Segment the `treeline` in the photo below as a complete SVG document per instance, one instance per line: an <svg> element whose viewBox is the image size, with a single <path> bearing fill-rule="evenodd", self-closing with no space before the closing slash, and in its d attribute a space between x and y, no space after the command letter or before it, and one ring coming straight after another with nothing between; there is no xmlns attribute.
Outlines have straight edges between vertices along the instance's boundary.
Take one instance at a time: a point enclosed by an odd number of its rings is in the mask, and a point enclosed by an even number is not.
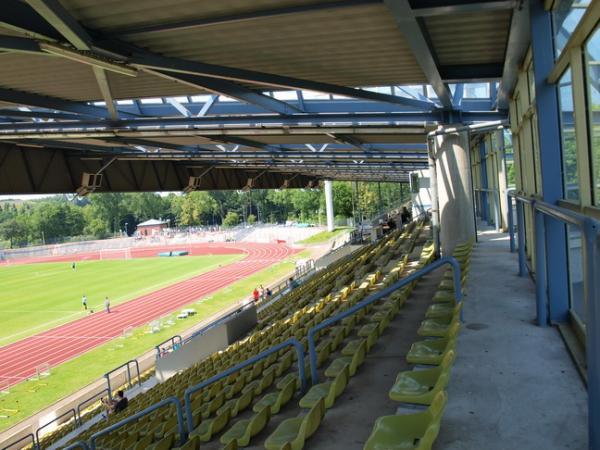
<svg viewBox="0 0 600 450"><path fill-rule="evenodd" d="M7 201L0 203L0 240L4 241L3 247L11 247L60 242L75 238L104 238L121 233L133 234L138 223L151 219L169 220L171 227L206 226L234 226L240 223L282 223L289 220L319 224L325 222L325 201L323 190L286 189L282 190L225 191L198 191L185 195L171 194L164 196L153 193L113 193L93 194L84 198L64 195L22 202ZM333 186L335 217L341 221L348 218L368 218L399 204L401 192L408 198L408 189L396 183L366 183L334 182Z"/></svg>

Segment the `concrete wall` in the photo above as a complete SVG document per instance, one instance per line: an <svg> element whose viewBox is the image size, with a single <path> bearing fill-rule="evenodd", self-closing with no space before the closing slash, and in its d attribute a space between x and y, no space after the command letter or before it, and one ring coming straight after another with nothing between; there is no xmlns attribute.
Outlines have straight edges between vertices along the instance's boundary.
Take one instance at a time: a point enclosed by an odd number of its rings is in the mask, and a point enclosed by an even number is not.
<svg viewBox="0 0 600 450"><path fill-rule="evenodd" d="M230 344L234 342L246 334L256 326L257 322L257 313L255 305L252 304L228 320L218 324L210 328L202 334L194 338L178 349L160 358L156 363L156 377L159 382L163 382L177 373L190 367L217 351L225 349Z"/></svg>

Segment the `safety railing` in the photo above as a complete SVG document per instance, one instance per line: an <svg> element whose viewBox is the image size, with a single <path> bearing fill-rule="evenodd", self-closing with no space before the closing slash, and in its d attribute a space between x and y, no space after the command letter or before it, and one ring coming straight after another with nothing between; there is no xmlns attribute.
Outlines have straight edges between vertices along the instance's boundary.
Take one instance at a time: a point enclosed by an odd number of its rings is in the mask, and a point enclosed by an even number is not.
<svg viewBox="0 0 600 450"><path fill-rule="evenodd" d="M17 446L21 443L27 440L31 440L31 445L33 449L37 449L38 447L35 437L33 433L30 433L8 444L0 450L10 450L19 449L25 447L30 444L24 444L20 446Z"/></svg>
<svg viewBox="0 0 600 450"><path fill-rule="evenodd" d="M184 394L184 398L186 413L186 418L189 430L193 424L193 415L191 397L194 393L238 371L255 363L284 348L292 346L296 349L299 375L301 384L301 391L306 392L307 383L304 368L304 347L296 338L291 338L258 354L196 385L187 388Z"/></svg>
<svg viewBox="0 0 600 450"><path fill-rule="evenodd" d="M96 433L92 434L89 441L89 448L92 450L96 450L96 442L99 438L108 434L155 411L165 406L171 405L175 405L178 422L178 428L180 439L180 445L186 442L186 430L184 424L183 409L180 401L175 397L168 397L143 410Z"/></svg>
<svg viewBox="0 0 600 450"><path fill-rule="evenodd" d="M510 196L516 200L518 223L517 227L519 251L519 274L525 276L525 250L524 205L528 204L534 214L535 240L536 305L539 326L547 326L548 288L547 277L546 218L556 221L562 224L577 227L581 232L583 240L583 287L587 308L586 339L586 349L588 380L588 415L589 449L600 449L600 429L597 425L600 421L600 221L588 216L536 199L511 192Z"/></svg>
<svg viewBox="0 0 600 450"><path fill-rule="evenodd" d="M183 345L183 338L179 335L174 335L156 345L155 347L157 354L155 358L160 359L165 352L172 350L176 350L179 346Z"/></svg>
<svg viewBox="0 0 600 450"><path fill-rule="evenodd" d="M76 408L77 414L78 419L80 424L82 423L82 418L81 411L84 406L92 402L97 400L99 396L100 397L104 395L108 395L111 391L107 388L104 389L85 399L78 404Z"/></svg>
<svg viewBox="0 0 600 450"><path fill-rule="evenodd" d="M40 435L42 430L48 427L54 423L59 421L68 416L72 415L74 422L76 426L79 424L75 410L75 409L71 408L63 413L52 420L46 423L38 428L35 433L35 439L37 443L38 448L41 448L40 439Z"/></svg>
<svg viewBox="0 0 600 450"><path fill-rule="evenodd" d="M135 364L137 375L137 382L140 387L142 385L140 374L139 362L135 359L127 362L117 367L106 373L105 373L104 377L106 378L109 399L113 400L112 399L112 395L111 382L110 376L114 373L125 367L126 367L127 377L127 384L129 388L133 387L131 373L131 364Z"/></svg>
<svg viewBox="0 0 600 450"><path fill-rule="evenodd" d="M345 311L320 323L313 327L308 332L308 344L312 384L318 383L317 360L317 355L314 337L316 333L353 314L371 304L388 296L398 289L408 285L414 281L446 264L451 266L453 270L453 276L455 299L458 304L462 301L461 270L460 265L456 259L452 257L445 257L429 264L424 268L404 278L387 288L373 295L349 308Z"/></svg>
<svg viewBox="0 0 600 450"><path fill-rule="evenodd" d="M494 204L494 218L495 230L498 232L500 229L500 197L498 189L476 188L473 190L480 193L487 193L485 194L491 193L493 198ZM481 199L483 201L487 201L487 197L485 200ZM489 220L486 216L484 219Z"/></svg>

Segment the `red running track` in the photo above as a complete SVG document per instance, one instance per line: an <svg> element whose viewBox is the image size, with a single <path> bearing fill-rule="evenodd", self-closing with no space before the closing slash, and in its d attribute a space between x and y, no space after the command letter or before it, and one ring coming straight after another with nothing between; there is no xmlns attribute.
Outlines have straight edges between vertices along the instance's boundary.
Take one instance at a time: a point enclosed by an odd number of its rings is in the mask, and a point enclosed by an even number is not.
<svg viewBox="0 0 600 450"><path fill-rule="evenodd" d="M13 384L35 375L37 366L47 363L52 367L82 354L93 348L121 335L125 328L141 326L213 292L269 266L296 252L287 246L274 244L205 244L191 246L192 254L208 254L247 253L246 258L215 270L166 287L111 308L111 313L99 312L0 348L0 381L8 381ZM93 259L92 254L79 254L77 259L71 254L67 259L57 258L42 258L44 262L52 261ZM166 249L156 247L149 249L138 249L137 256L150 256ZM171 246L165 250L177 250L179 246ZM182 249L190 250L189 245Z"/></svg>

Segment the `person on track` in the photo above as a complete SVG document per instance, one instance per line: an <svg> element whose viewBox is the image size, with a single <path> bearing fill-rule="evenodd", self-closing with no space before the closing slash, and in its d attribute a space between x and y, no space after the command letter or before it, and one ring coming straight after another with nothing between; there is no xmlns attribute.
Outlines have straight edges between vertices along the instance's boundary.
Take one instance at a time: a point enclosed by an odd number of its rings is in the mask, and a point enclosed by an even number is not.
<svg viewBox="0 0 600 450"><path fill-rule="evenodd" d="M86 310L88 309L87 306L87 298L85 294L83 294L82 299L82 305L85 311Z"/></svg>
<svg viewBox="0 0 600 450"><path fill-rule="evenodd" d="M104 302L105 311L108 313L110 313L110 301L108 297L109 296L106 296Z"/></svg>

